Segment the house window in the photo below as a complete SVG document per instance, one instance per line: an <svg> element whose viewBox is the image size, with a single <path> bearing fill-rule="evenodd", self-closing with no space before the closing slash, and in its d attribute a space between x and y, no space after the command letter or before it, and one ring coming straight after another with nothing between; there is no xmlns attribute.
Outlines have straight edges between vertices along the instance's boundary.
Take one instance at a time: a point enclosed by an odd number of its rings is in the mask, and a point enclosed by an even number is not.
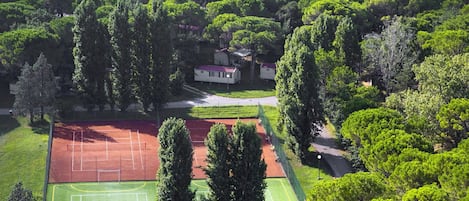
<svg viewBox="0 0 469 201"><path fill-rule="evenodd" d="M209 71L209 77L215 77L215 72L213 72Z"/></svg>

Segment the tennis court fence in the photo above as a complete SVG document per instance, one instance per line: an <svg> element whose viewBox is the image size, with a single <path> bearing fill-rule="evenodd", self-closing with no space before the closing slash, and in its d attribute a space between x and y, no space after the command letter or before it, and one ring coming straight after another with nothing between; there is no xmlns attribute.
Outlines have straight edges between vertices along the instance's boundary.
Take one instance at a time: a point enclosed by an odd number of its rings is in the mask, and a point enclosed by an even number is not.
<svg viewBox="0 0 469 201"><path fill-rule="evenodd" d="M283 147L279 140L276 136L271 124L265 114L263 107L259 103L258 108L258 116L261 121L261 123L265 130L267 135L270 136L272 145L275 147L275 151L278 157L278 160L281 164L290 183L299 201L303 201L306 200L306 196L290 164L283 149Z"/></svg>

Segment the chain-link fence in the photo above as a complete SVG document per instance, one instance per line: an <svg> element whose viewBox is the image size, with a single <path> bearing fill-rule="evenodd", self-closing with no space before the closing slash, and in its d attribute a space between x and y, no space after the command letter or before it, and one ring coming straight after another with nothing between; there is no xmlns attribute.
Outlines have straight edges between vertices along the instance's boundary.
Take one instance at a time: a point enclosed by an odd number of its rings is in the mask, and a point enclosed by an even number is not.
<svg viewBox="0 0 469 201"><path fill-rule="evenodd" d="M258 115L261 121L261 123L264 128L266 132L270 137L271 141L275 148L275 151L278 157L278 160L281 164L289 181L292 186L299 201L303 201L306 200L306 196L290 164L283 149L283 147L279 140L276 136L274 131L271 126L269 121L265 114L263 107L260 105L257 107L259 108Z"/></svg>

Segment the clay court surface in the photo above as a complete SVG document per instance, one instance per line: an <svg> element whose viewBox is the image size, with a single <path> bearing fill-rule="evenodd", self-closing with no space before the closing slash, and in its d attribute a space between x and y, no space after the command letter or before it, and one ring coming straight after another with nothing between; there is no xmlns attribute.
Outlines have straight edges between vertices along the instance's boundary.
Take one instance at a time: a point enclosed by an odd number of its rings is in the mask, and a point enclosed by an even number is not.
<svg viewBox="0 0 469 201"><path fill-rule="evenodd" d="M159 144L157 140L157 125L150 121L111 121L109 122L94 122L60 123L55 125L52 145L49 183L78 182L127 181L154 180L159 164L157 153ZM226 124L230 131L236 120L232 119L207 119L203 120L187 120L186 125L190 132L194 151L193 174L194 179L201 179L206 178L202 168L206 166L205 162L207 150L203 142L212 125L217 122ZM256 123L257 130L263 142L263 157L267 165L266 177L285 177L280 164L275 161L276 157L266 137L264 129L258 123L258 119L243 119L240 121Z"/></svg>

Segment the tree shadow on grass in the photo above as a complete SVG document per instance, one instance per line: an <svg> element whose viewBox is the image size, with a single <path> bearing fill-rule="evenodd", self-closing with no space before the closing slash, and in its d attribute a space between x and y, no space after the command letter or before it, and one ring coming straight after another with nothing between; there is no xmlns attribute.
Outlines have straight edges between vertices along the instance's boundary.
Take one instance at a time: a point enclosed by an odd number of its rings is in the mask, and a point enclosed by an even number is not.
<svg viewBox="0 0 469 201"><path fill-rule="evenodd" d="M322 170L328 174L330 175L334 175L334 173L331 167L324 158L325 153L321 153L321 155L324 157L320 160L318 160L318 157L317 157L319 153L317 152L308 151L306 154L306 159L304 159L303 164L304 165L321 169Z"/></svg>
<svg viewBox="0 0 469 201"><path fill-rule="evenodd" d="M39 120L29 124L31 127L33 132L37 134L49 134L50 128L50 122L46 120Z"/></svg>
<svg viewBox="0 0 469 201"><path fill-rule="evenodd" d="M0 136L1 136L20 126L20 124L17 119L12 117L9 115L0 115Z"/></svg>

